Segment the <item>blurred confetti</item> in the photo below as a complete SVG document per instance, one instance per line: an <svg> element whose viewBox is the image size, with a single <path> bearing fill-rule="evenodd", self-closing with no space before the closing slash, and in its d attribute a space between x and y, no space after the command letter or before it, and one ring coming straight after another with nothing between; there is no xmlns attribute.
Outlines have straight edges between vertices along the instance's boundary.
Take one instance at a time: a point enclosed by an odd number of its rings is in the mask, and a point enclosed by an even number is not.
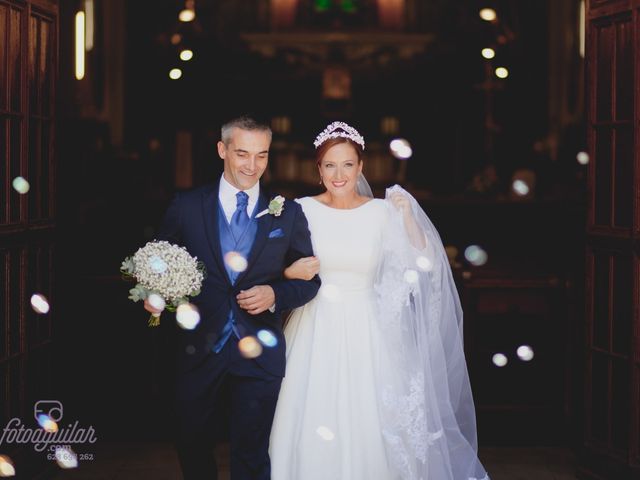
<svg viewBox="0 0 640 480"><path fill-rule="evenodd" d="M419 256L416 260L416 264L419 269L423 271L431 271L433 267L431 262L427 257L423 256Z"/></svg>
<svg viewBox="0 0 640 480"><path fill-rule="evenodd" d="M278 343L276 336L269 330L264 329L257 332L257 336L258 340L265 346L270 348L275 347Z"/></svg>
<svg viewBox="0 0 640 480"><path fill-rule="evenodd" d="M33 309L36 313L41 314L45 314L49 312L50 306L45 296L41 294L33 294L30 301Z"/></svg>
<svg viewBox="0 0 640 480"><path fill-rule="evenodd" d="M497 353L493 355L492 360L493 364L498 367L503 367L507 365L508 361L507 357L503 354L501 353Z"/></svg>
<svg viewBox="0 0 640 480"><path fill-rule="evenodd" d="M475 245L471 245L465 249L464 253L466 260L470 263L475 266L480 266L485 264L488 260L488 256L486 252L479 246Z"/></svg>
<svg viewBox="0 0 640 480"><path fill-rule="evenodd" d="M525 181L518 179L517 179L513 181L512 186L512 190L518 195L522 196L526 196L530 191L530 189L528 185Z"/></svg>
<svg viewBox="0 0 640 480"><path fill-rule="evenodd" d="M39 414L37 418L39 425L47 432L54 433L58 431L58 425L49 415L45 414Z"/></svg>
<svg viewBox="0 0 640 480"><path fill-rule="evenodd" d="M224 257L225 264L232 270L235 272L241 272L245 271L248 265L247 259L237 252L233 251L227 253Z"/></svg>
<svg viewBox="0 0 640 480"><path fill-rule="evenodd" d="M340 298L340 292L339 288L335 285L331 284L323 284L320 289L320 295L330 301L338 301Z"/></svg>
<svg viewBox="0 0 640 480"><path fill-rule="evenodd" d="M576 156L576 158L579 164L583 165L587 165L589 162L590 157L588 153L583 151L580 151Z"/></svg>
<svg viewBox="0 0 640 480"><path fill-rule="evenodd" d="M253 336L246 336L239 341L238 346L240 352L243 357L250 359L256 358L261 355L263 350L262 346L258 340Z"/></svg>
<svg viewBox="0 0 640 480"><path fill-rule="evenodd" d="M325 426L321 426L316 429L316 433L324 440L327 441L331 441L335 438L335 434L327 427Z"/></svg>
<svg viewBox="0 0 640 480"><path fill-rule="evenodd" d="M523 345L519 347L518 346L517 353L518 357L523 361L527 362L532 360L534 356L534 352L532 348L528 345Z"/></svg>
<svg viewBox="0 0 640 480"><path fill-rule="evenodd" d="M399 138L391 141L389 147L391 152L393 156L399 159L405 160L411 157L413 152L410 143L405 139Z"/></svg>
<svg viewBox="0 0 640 480"><path fill-rule="evenodd" d="M77 456L73 450L67 446L63 447L58 446L60 447L56 447L55 454L56 462L60 468L66 469L70 469L77 468L78 464Z"/></svg>
<svg viewBox="0 0 640 480"><path fill-rule="evenodd" d="M192 330L199 324L200 320L200 316L198 308L194 305L189 303L185 303L178 306L176 313L176 321L180 327L186 330Z"/></svg>
<svg viewBox="0 0 640 480"><path fill-rule="evenodd" d="M0 477L12 477L16 475L15 469L11 460L8 456L0 455Z"/></svg>
<svg viewBox="0 0 640 480"><path fill-rule="evenodd" d="M25 194L29 192L30 186L29 182L24 178L20 176L17 177L12 180L12 185L14 189L15 190L21 194Z"/></svg>
<svg viewBox="0 0 640 480"><path fill-rule="evenodd" d="M411 284L413 283L417 283L419 280L419 276L418 272L412 269L407 269L404 274L404 281Z"/></svg>

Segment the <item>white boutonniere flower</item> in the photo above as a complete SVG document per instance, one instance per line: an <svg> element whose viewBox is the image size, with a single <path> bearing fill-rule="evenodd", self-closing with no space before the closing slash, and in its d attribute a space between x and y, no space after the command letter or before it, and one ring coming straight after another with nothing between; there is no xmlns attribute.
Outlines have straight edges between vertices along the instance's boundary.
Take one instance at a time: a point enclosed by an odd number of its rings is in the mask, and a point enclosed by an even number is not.
<svg viewBox="0 0 640 480"><path fill-rule="evenodd" d="M272 199L269 203L268 208L260 212L256 215L256 219L264 215L269 214L273 215L277 217L281 215L281 214L284 209L285 198L279 195Z"/></svg>

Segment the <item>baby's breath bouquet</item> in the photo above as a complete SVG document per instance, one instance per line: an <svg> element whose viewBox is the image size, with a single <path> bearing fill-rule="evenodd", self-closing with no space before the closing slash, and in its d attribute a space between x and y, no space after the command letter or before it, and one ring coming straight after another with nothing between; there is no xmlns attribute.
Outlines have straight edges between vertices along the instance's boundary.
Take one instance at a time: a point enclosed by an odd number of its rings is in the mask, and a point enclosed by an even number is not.
<svg viewBox="0 0 640 480"><path fill-rule="evenodd" d="M146 299L153 294L159 295L163 300L167 310L175 311L180 304L188 302L188 298L199 295L206 270L204 264L188 253L186 248L171 244L166 241L157 241L153 240L138 250L134 255L125 259L122 263L120 271L125 278L134 279L138 282L129 292L129 298L135 302ZM159 326L159 314L153 314L149 320L149 326Z"/></svg>

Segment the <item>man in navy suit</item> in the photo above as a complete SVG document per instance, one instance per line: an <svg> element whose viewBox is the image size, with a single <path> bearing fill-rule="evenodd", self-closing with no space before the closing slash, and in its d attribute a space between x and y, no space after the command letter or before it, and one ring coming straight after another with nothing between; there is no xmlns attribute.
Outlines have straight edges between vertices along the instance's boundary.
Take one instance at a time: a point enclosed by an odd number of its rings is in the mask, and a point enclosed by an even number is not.
<svg viewBox="0 0 640 480"><path fill-rule="evenodd" d="M281 313L305 304L315 296L320 286L318 275L309 281L284 279L283 270L297 259L313 255L307 221L299 205L292 201L285 201L281 212L267 212L270 198L260 186L259 180L267 166L271 135L270 128L249 117L239 117L222 126L222 137L217 150L224 163L224 172L218 183L176 195L166 214L158 239L185 246L191 255L204 262L208 273L200 294L192 301L200 309L201 321L194 330L180 330L178 341L178 368L176 398L178 425L178 454L185 479L217 479L217 470L209 430L217 417L214 409L221 386L225 383L231 395L230 439L231 445L231 479L236 480L270 480L268 445L274 412L285 367L285 349ZM262 353L256 358L245 358L239 350L239 341L246 337L267 338ZM146 301L145 308L154 310Z"/></svg>

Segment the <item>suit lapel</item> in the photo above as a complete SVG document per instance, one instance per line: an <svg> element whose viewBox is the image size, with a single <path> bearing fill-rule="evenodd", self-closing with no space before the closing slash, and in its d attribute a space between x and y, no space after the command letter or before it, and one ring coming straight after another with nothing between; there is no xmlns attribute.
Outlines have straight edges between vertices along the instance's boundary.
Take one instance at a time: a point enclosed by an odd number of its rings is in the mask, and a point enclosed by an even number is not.
<svg viewBox="0 0 640 480"><path fill-rule="evenodd" d="M252 268L255 262L265 245L268 239L268 233L270 230L273 220L273 215L269 214L266 214L255 220L257 223L257 229L255 238L248 259L248 268L237 277L235 284L237 285L246 275ZM269 201L267 196L261 189L259 198L254 212L254 216L268 208Z"/></svg>
<svg viewBox="0 0 640 480"><path fill-rule="evenodd" d="M205 230L213 256L223 277L230 283L230 282L222 257L221 251L220 236L218 227L219 205L219 185L210 189L206 189L203 194L202 200L203 204L203 222L205 226Z"/></svg>

